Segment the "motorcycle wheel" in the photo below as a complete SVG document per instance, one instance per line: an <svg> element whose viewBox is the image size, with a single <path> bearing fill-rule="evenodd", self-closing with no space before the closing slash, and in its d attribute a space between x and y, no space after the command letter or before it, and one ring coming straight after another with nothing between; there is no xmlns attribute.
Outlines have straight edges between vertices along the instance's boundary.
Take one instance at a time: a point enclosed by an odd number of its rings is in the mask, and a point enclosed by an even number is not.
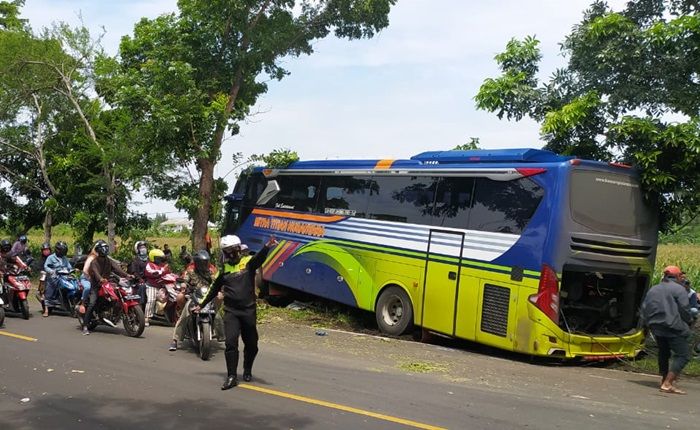
<svg viewBox="0 0 700 430"><path fill-rule="evenodd" d="M30 315L28 301L25 299L19 301L19 309L21 313L23 318L28 321Z"/></svg>
<svg viewBox="0 0 700 430"><path fill-rule="evenodd" d="M1 304L0 307L0 327L3 327L4 323L5 315L5 311Z"/></svg>
<svg viewBox="0 0 700 430"><path fill-rule="evenodd" d="M125 330L127 335L131 337L139 337L143 332L145 328L145 317L142 309L138 306L133 306L128 309L126 314L123 317L123 322Z"/></svg>
<svg viewBox="0 0 700 430"><path fill-rule="evenodd" d="M209 323L201 323L201 338L199 344L199 354L201 359L205 361L211 357L211 327Z"/></svg>

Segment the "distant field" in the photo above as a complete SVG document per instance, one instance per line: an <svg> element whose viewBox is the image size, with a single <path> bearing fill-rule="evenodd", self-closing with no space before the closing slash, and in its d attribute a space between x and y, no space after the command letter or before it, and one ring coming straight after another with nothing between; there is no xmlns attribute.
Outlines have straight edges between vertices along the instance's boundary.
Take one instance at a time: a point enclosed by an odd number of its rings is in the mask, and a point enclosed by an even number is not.
<svg viewBox="0 0 700 430"><path fill-rule="evenodd" d="M655 282L660 277L660 273L663 268L668 265L674 265L678 266L685 271L688 277L695 286L700 286L700 244L664 244L658 246L656 262L656 271Z"/></svg>
<svg viewBox="0 0 700 430"><path fill-rule="evenodd" d="M161 248L167 243L173 252L177 253L183 244L191 251L191 245L189 235L179 235L172 233L160 236L148 236L142 239ZM59 241L64 241L69 244L70 253L73 253L74 238L69 230L59 228L57 232L53 232L51 241L52 245ZM33 248L41 246L43 239L43 231L31 230L28 234L29 243ZM212 230L212 238L213 246L217 247L219 236ZM95 241L100 239L107 240L106 235L93 237ZM117 246L121 245L121 239L117 236Z"/></svg>

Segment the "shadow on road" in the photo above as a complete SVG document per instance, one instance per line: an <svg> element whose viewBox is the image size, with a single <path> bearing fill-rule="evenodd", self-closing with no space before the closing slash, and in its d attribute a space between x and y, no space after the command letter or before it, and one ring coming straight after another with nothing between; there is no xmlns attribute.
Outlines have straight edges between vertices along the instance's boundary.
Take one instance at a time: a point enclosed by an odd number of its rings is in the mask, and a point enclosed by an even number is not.
<svg viewBox="0 0 700 430"><path fill-rule="evenodd" d="M249 410L235 406L237 396L232 392L222 393L222 398L228 394L231 401L204 401L195 399L170 403L146 401L124 398L96 397L90 395L67 397L52 394L39 397L24 405L20 404L4 413L0 421L3 428L20 429L53 428L83 428L128 429L155 428L168 429L179 428L202 429L233 428L238 429L270 429L291 428L298 429L306 427L313 422L309 417L287 413L274 413L270 407L270 414L252 414Z"/></svg>

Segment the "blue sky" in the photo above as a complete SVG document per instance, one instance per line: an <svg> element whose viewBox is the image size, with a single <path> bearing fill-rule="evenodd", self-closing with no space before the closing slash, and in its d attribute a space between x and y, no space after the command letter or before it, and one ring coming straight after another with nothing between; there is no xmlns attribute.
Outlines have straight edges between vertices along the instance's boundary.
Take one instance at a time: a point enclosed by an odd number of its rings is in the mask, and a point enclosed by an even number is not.
<svg viewBox="0 0 700 430"><path fill-rule="evenodd" d="M517 122L501 121L493 114L476 110L473 99L484 79L499 74L494 58L512 37L537 36L544 57L540 74L545 79L557 67L566 64L559 52L559 44L580 18L592 0L399 0L390 15L390 26L373 39L353 42L331 38L316 42L312 56L286 59L284 64L292 74L279 82L273 82L254 110L258 113L241 127L241 134L225 142L223 156L216 173L220 176L232 169L231 154L241 151L245 154L268 152L278 147L296 150L302 159L370 158L405 158L427 150L450 149L477 136L483 148L542 147L537 124L529 120ZM108 53L117 54L120 36L131 33L134 24L142 17L153 17L176 10L176 0L27 0L23 12L35 31L57 20L78 24L78 13L95 35L105 28L103 44ZM146 201L133 209L149 213L176 211L170 202ZM608 3L619 10L624 0L613 0Z"/></svg>

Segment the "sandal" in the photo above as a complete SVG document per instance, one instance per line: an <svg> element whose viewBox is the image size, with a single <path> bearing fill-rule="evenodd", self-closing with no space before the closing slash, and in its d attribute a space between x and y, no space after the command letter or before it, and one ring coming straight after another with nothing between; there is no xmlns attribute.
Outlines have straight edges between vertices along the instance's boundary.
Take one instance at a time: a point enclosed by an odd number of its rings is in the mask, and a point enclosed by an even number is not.
<svg viewBox="0 0 700 430"><path fill-rule="evenodd" d="M686 395L686 392L675 387L671 386L670 388L665 388L661 387L660 390L660 392L672 394Z"/></svg>

